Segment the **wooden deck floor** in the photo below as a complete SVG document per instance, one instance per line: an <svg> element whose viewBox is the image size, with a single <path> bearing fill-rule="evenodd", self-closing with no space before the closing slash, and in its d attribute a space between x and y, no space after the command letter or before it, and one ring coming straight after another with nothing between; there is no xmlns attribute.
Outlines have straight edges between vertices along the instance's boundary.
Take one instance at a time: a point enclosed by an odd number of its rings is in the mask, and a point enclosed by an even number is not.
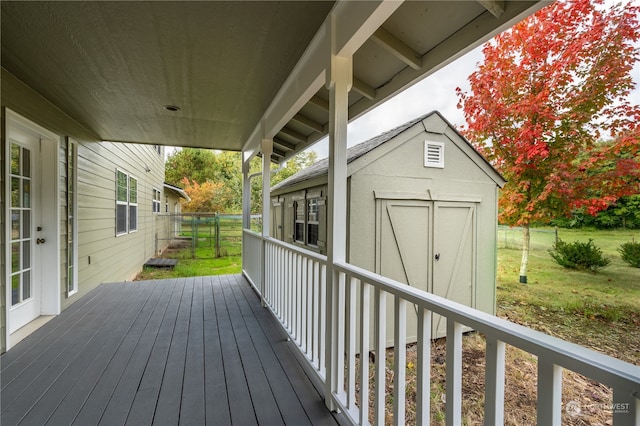
<svg viewBox="0 0 640 426"><path fill-rule="evenodd" d="M167 280L104 284L74 304L1 357L1 425L149 425L220 425L337 424L334 418L294 357L285 336L267 310L261 308L257 297L242 276L220 276Z"/></svg>

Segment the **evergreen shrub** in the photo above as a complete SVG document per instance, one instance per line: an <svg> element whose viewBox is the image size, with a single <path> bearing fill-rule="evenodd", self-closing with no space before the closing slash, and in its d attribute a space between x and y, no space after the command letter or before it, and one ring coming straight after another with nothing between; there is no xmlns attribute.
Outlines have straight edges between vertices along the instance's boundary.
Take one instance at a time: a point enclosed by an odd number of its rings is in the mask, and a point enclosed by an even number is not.
<svg viewBox="0 0 640 426"><path fill-rule="evenodd" d="M574 241L573 243L567 243L559 239L552 250L548 250L550 254L557 263L566 268L590 271L595 273L597 270L610 264L611 260L603 255L601 249L594 244L592 238L587 242Z"/></svg>
<svg viewBox="0 0 640 426"><path fill-rule="evenodd" d="M623 261L636 268L640 268L640 242L631 241L631 242L623 243L618 250L621 255Z"/></svg>

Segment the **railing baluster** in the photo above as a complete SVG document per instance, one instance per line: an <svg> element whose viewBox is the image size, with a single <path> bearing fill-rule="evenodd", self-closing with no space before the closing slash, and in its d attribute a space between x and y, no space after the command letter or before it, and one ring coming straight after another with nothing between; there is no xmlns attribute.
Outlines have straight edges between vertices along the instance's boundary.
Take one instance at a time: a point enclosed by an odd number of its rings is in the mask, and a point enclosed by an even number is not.
<svg viewBox="0 0 640 426"><path fill-rule="evenodd" d="M326 278L327 268L324 263L320 269L320 304L319 314L320 328L319 340L320 342L318 351L320 362L320 372L322 377L326 378L326 354L325 350L326 344L326 327L327 323L326 314L326 306L327 302L326 297L326 288L327 282Z"/></svg>
<svg viewBox="0 0 640 426"><path fill-rule="evenodd" d="M562 368L554 364L553 362L539 356L538 361L538 384L537 389L538 393L537 416L537 424L553 426L561 424L562 384Z"/></svg>
<svg viewBox="0 0 640 426"><path fill-rule="evenodd" d="M416 421L418 426L425 426L430 425L430 384L431 362L431 344L432 312L418 306L417 331L417 382Z"/></svg>
<svg viewBox="0 0 640 426"><path fill-rule="evenodd" d="M312 342L311 344L313 325L313 290L314 286L313 271L313 259L307 259L306 264L307 272L306 297L305 306L306 324L307 326L305 332L306 337L305 344L305 352L310 359L312 359Z"/></svg>
<svg viewBox="0 0 640 426"><path fill-rule="evenodd" d="M319 370L318 357L318 342L319 319L318 315L319 303L318 291L320 286L318 271L319 266L318 262L314 261L312 271L312 302L311 307L312 311L311 330L311 363Z"/></svg>
<svg viewBox="0 0 640 426"><path fill-rule="evenodd" d="M335 366L336 370L335 374L336 380L336 393L339 398L346 400L345 387L345 373L344 369L345 363L345 325L346 283L345 284L346 277L344 273L334 270L334 277L337 278L337 304L337 346L335 349L337 352L337 357Z"/></svg>
<svg viewBox="0 0 640 426"><path fill-rule="evenodd" d="M488 426L491 425L500 425L504 423L504 403L505 381L505 343L487 335L486 340L486 355L485 378L485 417L484 424Z"/></svg>
<svg viewBox="0 0 640 426"><path fill-rule="evenodd" d="M374 423L381 426L385 424L385 395L386 363L386 356L385 352L386 348L386 292L376 287L375 292L375 304L374 308L375 318L375 384L374 411Z"/></svg>
<svg viewBox="0 0 640 426"><path fill-rule="evenodd" d="M307 320L306 322L308 308L307 303L307 288L308 284L307 277L307 259L301 256L301 278L299 312L300 322L299 334L300 338L299 338L301 349L306 353L306 342Z"/></svg>
<svg viewBox="0 0 640 426"><path fill-rule="evenodd" d="M634 395L633 389L624 388L619 386L613 389L613 426L626 425L640 425L640 395Z"/></svg>
<svg viewBox="0 0 640 426"><path fill-rule="evenodd" d="M346 341L347 375L346 379L347 397L347 408L351 410L356 407L356 366L355 368L356 360L356 297L357 281L355 278L347 276L346 279Z"/></svg>
<svg viewBox="0 0 640 426"><path fill-rule="evenodd" d="M402 426L405 422L406 368L406 301L397 296L395 298L394 339L394 398L393 402L394 408L394 423Z"/></svg>
<svg viewBox="0 0 640 426"><path fill-rule="evenodd" d="M360 364L359 368L360 380L360 397L359 424L363 425L368 424L369 402L370 385L369 380L369 362L370 340L370 294L371 286L363 281L360 296L360 303L361 307L360 314Z"/></svg>
<svg viewBox="0 0 640 426"><path fill-rule="evenodd" d="M447 319L446 354L446 426L458 426L462 424L461 410L462 394L462 325L451 319Z"/></svg>

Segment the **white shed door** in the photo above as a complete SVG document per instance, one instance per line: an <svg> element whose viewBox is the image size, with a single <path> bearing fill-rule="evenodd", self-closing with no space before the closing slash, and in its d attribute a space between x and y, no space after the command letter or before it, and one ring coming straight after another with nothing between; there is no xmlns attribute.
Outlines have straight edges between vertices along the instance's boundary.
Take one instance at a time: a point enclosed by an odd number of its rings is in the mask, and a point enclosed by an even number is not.
<svg viewBox="0 0 640 426"><path fill-rule="evenodd" d="M271 218L272 222L272 232L271 236L275 237L276 239L284 241L283 228L283 207L281 203L278 203L273 206L272 213L273 211L273 217Z"/></svg>
<svg viewBox="0 0 640 426"><path fill-rule="evenodd" d="M475 238L476 233L475 224L475 207L474 203L448 202L435 202L434 207L433 289L434 294L471 307L475 306L474 302L476 245ZM438 316L434 316L435 336L442 336L446 334L446 321Z"/></svg>

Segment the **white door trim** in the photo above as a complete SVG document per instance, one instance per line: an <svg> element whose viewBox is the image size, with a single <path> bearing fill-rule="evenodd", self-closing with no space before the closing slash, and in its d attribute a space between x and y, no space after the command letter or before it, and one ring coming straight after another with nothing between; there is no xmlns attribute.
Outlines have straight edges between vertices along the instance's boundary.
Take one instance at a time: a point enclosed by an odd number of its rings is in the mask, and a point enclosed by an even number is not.
<svg viewBox="0 0 640 426"><path fill-rule="evenodd" d="M7 177L10 169L10 152L9 133L14 129L29 133L41 140L41 156L42 162L41 177L41 202L40 207L42 211L41 219L43 231L40 237L46 239L46 243L42 248L40 270L43 278L41 282L41 315L56 315L60 313L61 302L60 297L61 288L60 281L60 190L59 167L60 137L54 133L40 126L10 110L5 107L5 132L4 136L5 164L5 193L8 197L11 192L10 181ZM5 253L5 333L6 350L10 349L11 345L10 332L10 316L11 286L9 286L11 270L11 252L7 249ZM11 225L9 203L5 203L5 248L11 235Z"/></svg>

